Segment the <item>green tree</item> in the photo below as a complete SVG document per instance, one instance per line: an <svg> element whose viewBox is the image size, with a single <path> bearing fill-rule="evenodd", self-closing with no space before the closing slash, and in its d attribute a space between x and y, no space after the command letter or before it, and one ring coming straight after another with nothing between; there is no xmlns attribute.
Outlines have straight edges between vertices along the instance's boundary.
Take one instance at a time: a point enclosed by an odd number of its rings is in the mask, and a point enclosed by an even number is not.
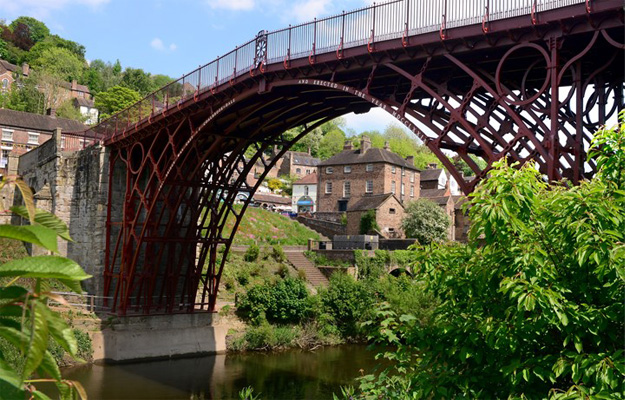
<svg viewBox="0 0 625 400"><path fill-rule="evenodd" d="M152 91L153 87L152 80L150 74L145 72L141 69L130 68L126 68L122 76L121 80L120 85L126 87L135 91L144 96L148 94Z"/></svg>
<svg viewBox="0 0 625 400"><path fill-rule="evenodd" d="M328 132L323 136L319 145L318 157L324 160L329 158L341 152L343 149L346 138L345 133L340 130L336 129Z"/></svg>
<svg viewBox="0 0 625 400"><path fill-rule="evenodd" d="M174 80L173 78L166 75L161 74L151 75L151 85L150 92L155 91L165 86Z"/></svg>
<svg viewBox="0 0 625 400"><path fill-rule="evenodd" d="M40 56L32 61L33 67L38 70L54 76L64 81L69 82L75 79L77 80L82 78L83 72L86 67L86 63L68 49L57 47L50 47L42 51Z"/></svg>
<svg viewBox="0 0 625 400"><path fill-rule="evenodd" d="M0 58L3 59L7 59L9 55L9 51L8 50L6 41L0 39Z"/></svg>
<svg viewBox="0 0 625 400"><path fill-rule="evenodd" d="M56 35L50 35L33 46L21 61L30 63L31 64L40 57L45 50L52 48L62 48L68 50L78 58L81 62L85 62L84 56L86 50L84 46L72 41L64 39Z"/></svg>
<svg viewBox="0 0 625 400"><path fill-rule="evenodd" d="M22 24L28 27L28 34L30 39L34 44L43 40L50 35L50 31L44 23L34 18L25 16L21 16L12 21L9 26L14 33L19 28L20 24Z"/></svg>
<svg viewBox="0 0 625 400"><path fill-rule="evenodd" d="M83 115L78 108L74 107L74 99L68 99L57 107L56 112L57 117L75 120L83 123L87 120L87 116Z"/></svg>
<svg viewBox="0 0 625 400"><path fill-rule="evenodd" d="M416 238L421 245L428 245L434 242L440 242L446 239L448 230L450 225L450 218L437 204L427 199L418 199L407 204L404 217L402 220L402 229L407 237L412 238Z"/></svg>
<svg viewBox="0 0 625 400"><path fill-rule="evenodd" d="M366 235L371 233L379 229L376 218L376 210L369 210L364 213L361 217L359 224L359 233L362 235Z"/></svg>
<svg viewBox="0 0 625 400"><path fill-rule="evenodd" d="M45 98L43 93L41 93L37 87L36 81L32 78L29 78L22 81L22 86L12 85L10 91L2 94L0 94L0 106L8 109L38 114L43 114L45 110Z"/></svg>
<svg viewBox="0 0 625 400"><path fill-rule="evenodd" d="M100 120L110 117L113 114L133 104L141 99L140 94L133 90L125 87L115 86L108 90L99 93L95 98L95 106L100 112Z"/></svg>
<svg viewBox="0 0 625 400"><path fill-rule="evenodd" d="M484 181L471 196L470 214L472 225L468 246L448 246L416 251L416 266L427 283L426 291L440 299L429 325L419 325L411 315L400 316L388 308L379 310L378 316L383 323L373 334L381 343L397 345L393 358L398 375L367 376L361 383L363 398L384 392L390 399L389 393L402 393L413 398L523 398L580 399L623 398L625 323L623 296L625 291L625 183L621 179L625 156L622 133L625 128L625 113L621 113L620 126L597 132L590 151L601 166L594 180L569 189L559 185L548 185L532 164L519 169L508 166L505 160L495 163L488 180Z"/></svg>

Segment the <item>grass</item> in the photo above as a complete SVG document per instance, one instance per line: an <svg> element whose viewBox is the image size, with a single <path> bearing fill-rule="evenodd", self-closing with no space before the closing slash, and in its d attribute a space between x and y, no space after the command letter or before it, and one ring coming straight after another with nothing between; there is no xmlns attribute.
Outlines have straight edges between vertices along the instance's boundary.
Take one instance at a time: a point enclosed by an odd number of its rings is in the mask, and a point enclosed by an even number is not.
<svg viewBox="0 0 625 400"><path fill-rule="evenodd" d="M319 234L296 221L280 214L259 208L249 207L246 211L236 233L234 240L234 245L268 244L293 245L306 245L309 239L320 240ZM230 215L226 223L224 230L224 236L228 234L232 231L235 220L233 215ZM235 210L240 211L241 206L237 205Z"/></svg>

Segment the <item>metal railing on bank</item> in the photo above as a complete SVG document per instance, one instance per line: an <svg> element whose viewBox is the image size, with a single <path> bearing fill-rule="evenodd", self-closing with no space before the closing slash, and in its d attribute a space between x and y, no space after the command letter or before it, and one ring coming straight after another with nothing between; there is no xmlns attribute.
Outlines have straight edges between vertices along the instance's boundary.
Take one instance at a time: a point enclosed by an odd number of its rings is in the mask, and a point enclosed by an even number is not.
<svg viewBox="0 0 625 400"><path fill-rule="evenodd" d="M375 51L375 44L387 40L401 38L403 44L411 36L438 31L443 40L447 29L481 23L483 30L487 32L488 22L526 15L534 21L538 13L548 10L586 2L590 0L394 0L320 19L271 32L262 31L254 38L226 54L152 93L135 104L94 126L91 130L100 141L110 139L139 123L161 114L165 115L189 99L209 91L215 91L218 86L230 82L241 75L262 73L268 65L281 64L288 69L292 60L306 58L313 64L317 55L335 53L337 58L341 58L345 49L366 45L370 51Z"/></svg>

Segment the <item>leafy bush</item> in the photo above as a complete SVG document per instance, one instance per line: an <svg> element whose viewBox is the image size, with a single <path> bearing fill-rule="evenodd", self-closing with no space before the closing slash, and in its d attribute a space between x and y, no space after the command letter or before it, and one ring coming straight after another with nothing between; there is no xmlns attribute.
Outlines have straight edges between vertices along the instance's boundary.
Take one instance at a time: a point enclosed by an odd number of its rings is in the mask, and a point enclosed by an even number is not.
<svg viewBox="0 0 625 400"><path fill-rule="evenodd" d="M360 331L358 326L359 322L365 321L375 301L373 293L362 283L355 281L351 276L341 273L334 273L330 279L330 284L327 289L320 289L319 294L321 300L323 313L327 315L322 316L326 324L333 323L344 337L357 337Z"/></svg>
<svg viewBox="0 0 625 400"><path fill-rule="evenodd" d="M359 279L376 279L385 274L386 274L387 267L391 261L390 252L385 250L376 250L373 257L368 257L368 251L359 250L355 250L355 262L358 267L358 275Z"/></svg>
<svg viewBox="0 0 625 400"><path fill-rule="evenodd" d="M421 273L425 275L428 292L442 300L435 308L431 325L421 326L413 315L398 315L392 308L379 309L378 316L383 322L374 335L380 342L397 346L397 351L385 356L393 360L402 375L369 377L360 384L364 397L408 387L411 398L549 398L558 399L581 398L623 398L625 323L625 311L622 300L625 286L625 183L617 166L625 166L625 122L621 113L621 128L598 133L594 143L600 169L594 180L569 189L544 183L539 172L531 165L517 170L506 165L505 161L497 163L490 176L472 195L470 242L468 246L435 246L432 250L416 252Z"/></svg>
<svg viewBox="0 0 625 400"><path fill-rule="evenodd" d="M450 218L437 204L427 199L418 199L407 204L404 217L402 221L402 229L407 237L417 239L420 244L427 245L433 242L440 242L445 240L447 236L447 232L450 225Z"/></svg>
<svg viewBox="0 0 625 400"><path fill-rule="evenodd" d="M254 244L253 244L249 246L244 255L244 260L248 262L253 262L257 260L260 253L260 249L258 245Z"/></svg>
<svg viewBox="0 0 625 400"><path fill-rule="evenodd" d="M275 261L278 262L282 263L286 260L286 256L283 249L281 245L277 244L272 246L272 256Z"/></svg>
<svg viewBox="0 0 625 400"><path fill-rule="evenodd" d="M245 294L240 297L237 305L239 313L245 318L254 324L258 325L265 321L280 323L296 323L301 321L307 317L310 313L310 296L305 285L301 280L291 278L287 278L276 283L267 285L258 285L253 287Z"/></svg>
<svg viewBox="0 0 625 400"><path fill-rule="evenodd" d="M361 216L359 228L359 232L361 235L365 235L380 229L377 223L376 218L376 210L369 210Z"/></svg>

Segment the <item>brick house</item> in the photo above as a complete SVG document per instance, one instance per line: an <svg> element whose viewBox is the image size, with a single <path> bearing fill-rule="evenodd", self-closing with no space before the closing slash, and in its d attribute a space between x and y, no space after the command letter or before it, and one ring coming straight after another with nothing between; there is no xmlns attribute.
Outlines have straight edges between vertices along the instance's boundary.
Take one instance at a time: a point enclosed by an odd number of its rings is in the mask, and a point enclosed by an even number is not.
<svg viewBox="0 0 625 400"><path fill-rule="evenodd" d="M421 171L420 184L421 189L449 189L450 193L455 196L462 194L456 179L443 169L439 168L436 163L429 164L427 169Z"/></svg>
<svg viewBox="0 0 625 400"><path fill-rule="evenodd" d="M59 127L64 131L76 132L85 130L86 126L77 121L49 116L4 109L0 109L0 129L1 133L0 142L0 174L4 174L8 173L9 158L13 157L17 157L42 144L52 137L53 132ZM81 148L81 142L79 138L64 138L61 143L65 150L69 150Z"/></svg>
<svg viewBox="0 0 625 400"><path fill-rule="evenodd" d="M29 64L24 63L21 68L5 60L0 59L0 91L3 92L10 90L11 86L20 75L24 76L28 76L29 72Z"/></svg>
<svg viewBox="0 0 625 400"><path fill-rule="evenodd" d="M308 175L293 183L292 190L292 210L297 213L314 212L317 210L318 177L317 177L316 171Z"/></svg>
<svg viewBox="0 0 625 400"><path fill-rule="evenodd" d="M294 175L301 178L316 172L316 166L320 163L320 159L313 157L309 153L292 151L287 151L276 166L278 170L277 176L288 175L286 176Z"/></svg>
<svg viewBox="0 0 625 400"><path fill-rule="evenodd" d="M346 141L343 151L318 165L319 184L318 205L318 211L330 220L340 218L340 214L348 210L362 198L385 194L394 194L401 204L418 198L420 194L420 178L419 171L414 165L412 156L405 159L390 151L387 144L383 149L371 148L371 140L367 137L362 137L360 149L353 149L351 141Z"/></svg>
<svg viewBox="0 0 625 400"><path fill-rule="evenodd" d="M380 234L387 238L400 238L404 236L401 230L401 222L404 216L404 206L394 194L389 193L362 197L348 208L347 213L347 218L346 235L360 235L360 222L363 215L370 210L375 210L376 221L378 225Z"/></svg>

